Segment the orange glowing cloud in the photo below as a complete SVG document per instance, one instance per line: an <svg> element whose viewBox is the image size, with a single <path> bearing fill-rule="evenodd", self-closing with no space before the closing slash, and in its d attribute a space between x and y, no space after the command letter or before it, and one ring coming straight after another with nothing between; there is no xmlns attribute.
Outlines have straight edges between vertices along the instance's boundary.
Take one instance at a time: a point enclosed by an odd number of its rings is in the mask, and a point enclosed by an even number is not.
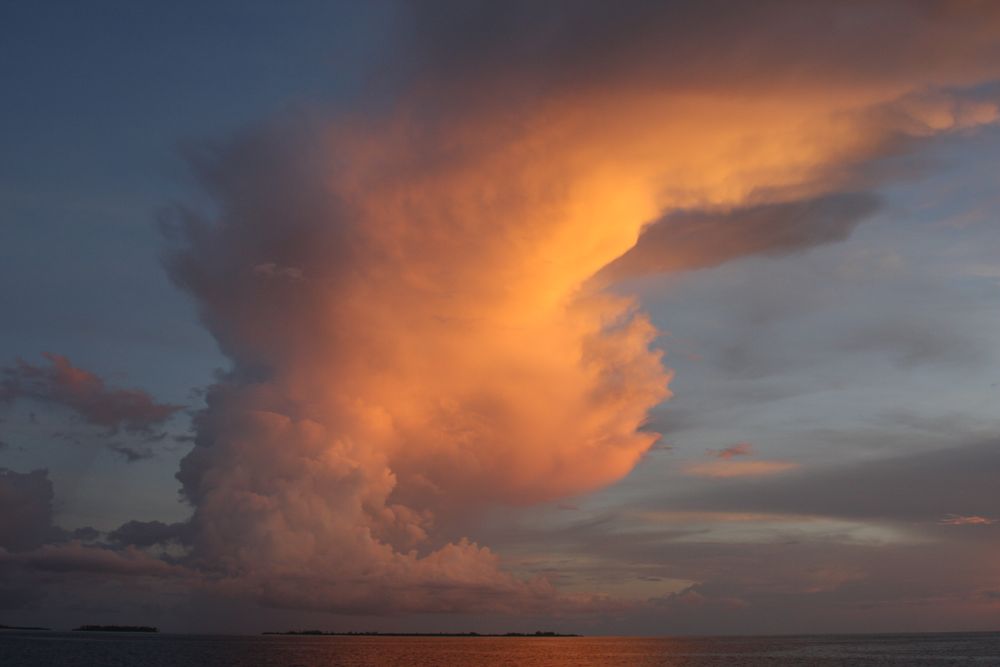
<svg viewBox="0 0 1000 667"><path fill-rule="evenodd" d="M681 243L657 239L654 259L644 255L642 271L704 266L747 254L802 247L842 237L849 228L783 241L812 219L784 205L872 187L859 168L922 138L994 121L996 104L925 89L930 79L970 83L962 67L906 70L846 80L816 64L816 80L795 82L763 72L733 90L731 76L671 86L644 68L642 53L621 47L591 81L544 86L505 67L479 72L475 80L437 73L410 83L389 113L274 124L197 159L200 176L219 206L211 220L183 211L168 229L170 275L198 301L202 318L234 365L208 396L208 407L197 419L198 441L177 475L193 507L191 560L216 574L220 586L278 605L342 610L503 608L508 598L543 602L555 594L546 581L523 582L504 572L496 554L465 539L463 520L489 507L531 504L598 489L626 476L659 437L643 428L650 409L671 396L655 329L635 299L607 289L623 275L601 272L634 249L649 225L683 209L719 214L710 225L689 225ZM732 454L684 468L688 474L719 478L778 474L798 467L787 461L733 461ZM769 213L783 211L779 233L770 236ZM711 59L698 61L697 71L712 72ZM869 200L851 199L858 217ZM750 217L729 214L758 206Z"/></svg>

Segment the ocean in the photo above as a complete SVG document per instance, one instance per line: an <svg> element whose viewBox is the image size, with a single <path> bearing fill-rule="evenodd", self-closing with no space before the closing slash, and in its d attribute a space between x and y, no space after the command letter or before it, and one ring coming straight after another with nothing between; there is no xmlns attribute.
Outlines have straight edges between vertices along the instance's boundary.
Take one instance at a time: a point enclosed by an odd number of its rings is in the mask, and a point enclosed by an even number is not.
<svg viewBox="0 0 1000 667"><path fill-rule="evenodd" d="M623 637L506 638L235 636L20 631L0 631L0 667L284 667L383 666L440 667L452 665L554 667L613 665L635 667L780 666L937 665L1000 665L1000 633L972 633L814 636L633 638Z"/></svg>

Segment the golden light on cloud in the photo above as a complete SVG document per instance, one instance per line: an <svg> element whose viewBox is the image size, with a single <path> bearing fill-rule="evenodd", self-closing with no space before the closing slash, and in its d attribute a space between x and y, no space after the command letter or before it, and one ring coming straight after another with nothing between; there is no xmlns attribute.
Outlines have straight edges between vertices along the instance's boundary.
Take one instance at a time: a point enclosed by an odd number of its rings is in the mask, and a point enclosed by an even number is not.
<svg viewBox="0 0 1000 667"><path fill-rule="evenodd" d="M443 135L403 114L364 123L331 124L307 149L288 128L279 128L207 167L224 214L216 224L188 220L186 247L174 257L174 275L200 298L206 320L237 365L237 376L215 388L201 426L213 446L196 448L183 464L181 478L195 507L196 553L244 580L303 569L363 582L354 589L310 587L307 598L363 607L395 590L469 576L520 595L547 595L500 572L493 554L466 541L440 546L434 528L493 504L526 505L598 489L625 476L659 437L641 429L651 408L669 397L667 372L653 343L658 333L633 299L604 290L592 277L635 245L644 227L667 210L691 206L728 208L820 194L849 182L842 165L871 156L888 133L912 132L912 116L874 121L864 105L887 103L872 93L826 99L784 91L756 96L623 94L612 107L604 99L555 99L511 128L502 117L488 113L459 118ZM795 470L795 462L719 460L685 466L685 474L714 478L768 476ZM952 127L935 115L933 129ZM401 604L430 604L421 596ZM280 596L307 595L294 587Z"/></svg>
<svg viewBox="0 0 1000 667"><path fill-rule="evenodd" d="M612 289L620 276L601 271L631 251L648 228L677 210L695 209L722 216L706 227L699 218L685 228L686 242L659 241L652 267L696 268L747 255L841 239L851 228L811 230L796 203L820 201L828 218L846 209L854 221L871 209L869 164L919 139L996 120L996 104L927 86L962 78L946 67L881 72L855 82L818 56L815 82L786 75L749 81L715 73L711 57L692 65L705 81L669 82L624 51L592 80L539 84L533 71L488 71L468 79L433 73L412 83L388 112L266 127L201 160L198 167L219 211L212 221L185 213L173 228L172 276L197 299L204 319L234 367L213 390L198 423L199 441L178 475L194 509L193 554L239 587L287 605L297 598L322 608L462 608L477 585L538 600L552 595L547 581L522 582L503 572L495 554L463 538L463 521L491 506L531 504L598 489L626 476L659 437L645 428L650 409L671 396L655 328L635 299ZM685 466L686 474L717 478L777 475L797 468L793 461L724 459ZM727 214L754 207L754 233L726 232ZM307 588L274 575L315 572ZM776 234L767 224L772 210L786 216ZM453 586L453 599L430 596L435 586ZM668 39L644 45L656 52Z"/></svg>

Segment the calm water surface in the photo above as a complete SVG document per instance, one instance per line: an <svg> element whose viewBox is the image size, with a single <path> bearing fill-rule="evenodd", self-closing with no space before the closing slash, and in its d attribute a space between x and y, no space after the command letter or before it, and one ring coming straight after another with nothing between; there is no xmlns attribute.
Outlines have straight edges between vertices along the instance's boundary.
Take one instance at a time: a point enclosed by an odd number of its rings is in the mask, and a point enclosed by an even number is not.
<svg viewBox="0 0 1000 667"><path fill-rule="evenodd" d="M0 664L4 667L113 667L124 666L177 667L248 667L393 666L434 667L455 665L553 667L615 665L634 667L740 665L744 666L853 665L1000 665L1000 633L891 635L680 638L407 638L151 635L0 631Z"/></svg>

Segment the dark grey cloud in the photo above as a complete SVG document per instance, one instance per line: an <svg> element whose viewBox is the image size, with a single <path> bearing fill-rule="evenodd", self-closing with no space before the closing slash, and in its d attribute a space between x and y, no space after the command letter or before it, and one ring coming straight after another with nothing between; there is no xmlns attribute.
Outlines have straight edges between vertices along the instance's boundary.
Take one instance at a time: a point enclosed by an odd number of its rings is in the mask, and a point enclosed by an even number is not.
<svg viewBox="0 0 1000 667"><path fill-rule="evenodd" d="M0 468L0 610L21 610L39 605L46 597L68 595L66 603L79 604L89 596L100 592L106 577L136 579L190 577L189 571L138 549L130 540L151 544L160 540L139 539L143 535L152 535L150 527L159 522L152 522L146 526L133 521L110 535L110 543L101 543L102 533L88 525L69 531L55 525L53 519L53 486L46 469L23 473ZM180 524L163 527L180 535Z"/></svg>
<svg viewBox="0 0 1000 667"><path fill-rule="evenodd" d="M934 522L949 514L968 516L991 516L997 513L997 481L1000 477L1000 441L992 440L928 451L899 452L894 456L811 470L807 468L800 472L766 480L745 480L719 482L689 495L665 500L661 506L675 509L815 515L820 516L914 522Z"/></svg>
<svg viewBox="0 0 1000 667"><path fill-rule="evenodd" d="M104 380L91 372L74 366L67 357L55 354L45 353L49 366L45 367L33 365L19 359L15 365L3 369L0 384L0 400L26 399L66 407L74 411L87 423L116 431L123 429L130 432L149 433L153 428L161 425L184 406L157 403L148 393L140 389L116 389L107 387Z"/></svg>
<svg viewBox="0 0 1000 667"><path fill-rule="evenodd" d="M76 542L68 542L64 544L49 544L30 551L12 554L0 553L0 565L15 565L30 571L62 574L79 573L110 575L168 577L184 575L184 570L136 549L130 548L115 550L86 546Z"/></svg>
<svg viewBox="0 0 1000 667"><path fill-rule="evenodd" d="M118 443L107 444L107 448L122 458L126 463L134 463L152 458L154 454L152 450L148 448L140 448Z"/></svg>
<svg viewBox="0 0 1000 667"><path fill-rule="evenodd" d="M24 473L0 467L0 548L9 552L26 552L48 544L62 543L68 540L96 541L102 533L87 525L68 532L54 524L54 491L48 470L40 469Z"/></svg>
<svg viewBox="0 0 1000 667"><path fill-rule="evenodd" d="M484 77L492 77L492 89L539 95L651 82L664 89L698 92L723 87L733 92L785 86L855 85L860 81L884 83L917 73L927 85L973 79L995 71L1000 58L997 36L1000 12L996 7L943 0L918 3L894 0L864 3L769 1L749 3L636 0L612 3L595 0L559 0L552 2L433 1L404 4L409 13L399 42L416 77L447 82L454 88L479 91Z"/></svg>
<svg viewBox="0 0 1000 667"><path fill-rule="evenodd" d="M78 540L82 542L92 542L97 540L101 537L102 533L93 527L87 526L75 529L69 533L69 539Z"/></svg>
<svg viewBox="0 0 1000 667"><path fill-rule="evenodd" d="M191 527L189 523L183 522L172 523L168 524L160 521L150 521L146 522L133 520L126 523L108 534L108 538L114 544L125 546L146 547L165 544L172 542L181 544L186 542L190 537Z"/></svg>
<svg viewBox="0 0 1000 667"><path fill-rule="evenodd" d="M597 279L616 280L656 273L667 273L712 267L733 259L749 255L779 256L817 245L845 239L858 224L875 212L878 206L878 198L870 193L838 193L805 200L757 205L724 211L680 211L671 213L646 228L633 248L603 269Z"/></svg>

